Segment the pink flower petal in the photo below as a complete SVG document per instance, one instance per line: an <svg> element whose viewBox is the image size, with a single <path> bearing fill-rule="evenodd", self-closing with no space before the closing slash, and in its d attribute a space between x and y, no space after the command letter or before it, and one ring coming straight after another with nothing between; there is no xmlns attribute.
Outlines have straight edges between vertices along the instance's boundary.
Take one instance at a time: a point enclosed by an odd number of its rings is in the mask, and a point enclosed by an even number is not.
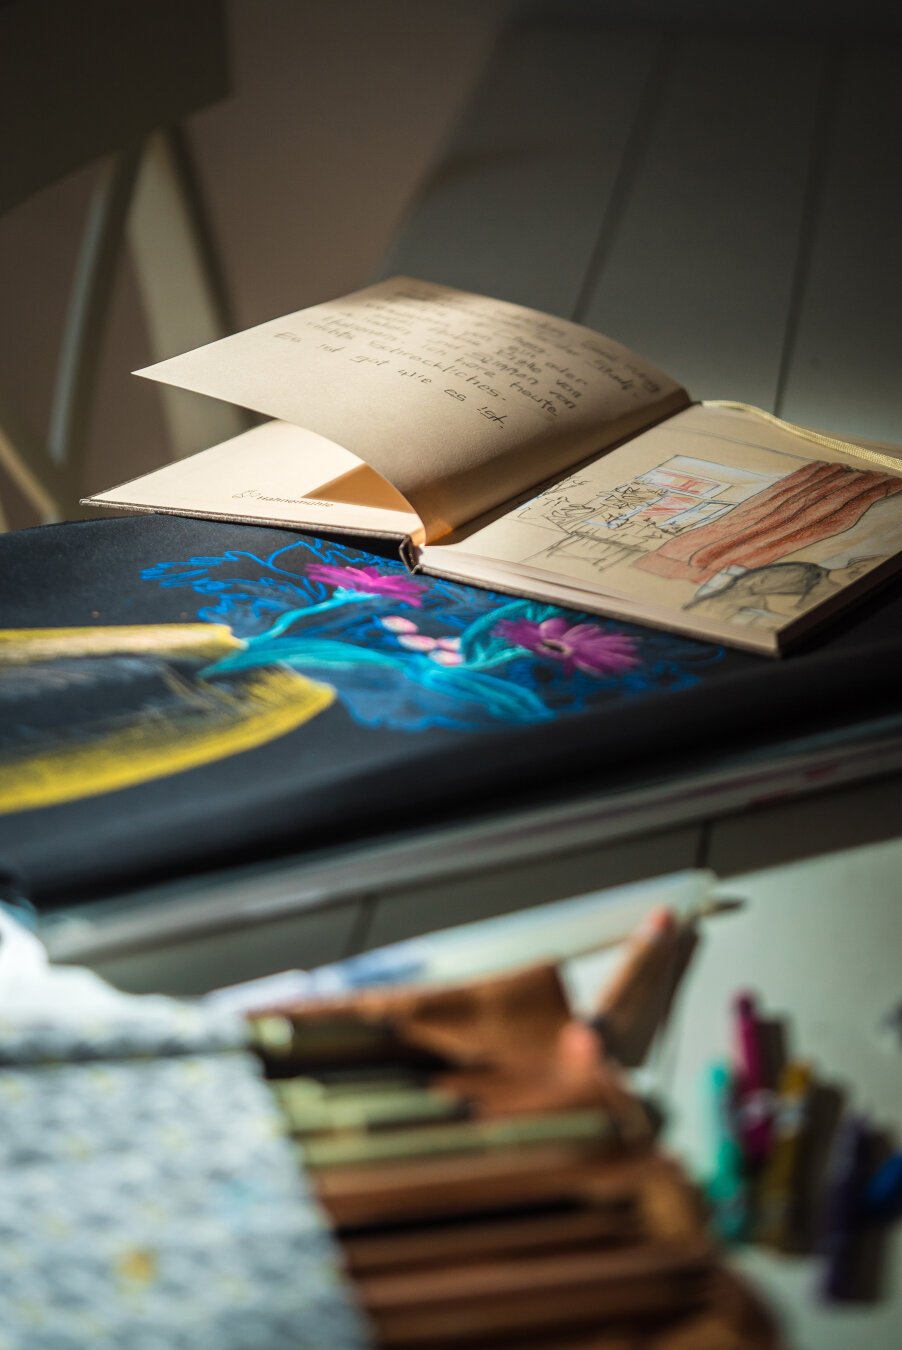
<svg viewBox="0 0 902 1350"><path fill-rule="evenodd" d="M594 641L600 640L606 643L621 641L620 635L606 633L595 624L591 623L583 623L574 626L569 629L567 634L568 640L574 643L582 643L589 640Z"/></svg>
<svg viewBox="0 0 902 1350"><path fill-rule="evenodd" d="M338 566L327 564L313 564L308 567L307 574L311 578L344 590L357 591L362 594L386 596L415 607L421 607L423 586L407 577L398 575L384 575L372 567L357 568L350 566Z"/></svg>
<svg viewBox="0 0 902 1350"><path fill-rule="evenodd" d="M392 632L399 633L415 633L417 630L417 625L412 621L400 616L387 616L380 619L382 626Z"/></svg>
<svg viewBox="0 0 902 1350"><path fill-rule="evenodd" d="M443 666L456 666L462 664L464 659L460 653L452 651L437 648L429 653L429 659Z"/></svg>
<svg viewBox="0 0 902 1350"><path fill-rule="evenodd" d="M633 644L628 641L623 641L618 638L602 635L574 642L573 647L583 654L597 654L601 657L612 655L616 657L632 657L635 650Z"/></svg>
<svg viewBox="0 0 902 1350"><path fill-rule="evenodd" d="M437 645L436 639L422 634L415 634L411 635L399 635L398 640L400 645L410 650L419 651L432 651Z"/></svg>
<svg viewBox="0 0 902 1350"><path fill-rule="evenodd" d="M556 616L545 620L538 627L538 634L543 638L551 638L559 641L568 631L567 621L562 616Z"/></svg>
<svg viewBox="0 0 902 1350"><path fill-rule="evenodd" d="M444 650L451 652L455 652L459 650L461 644L461 640L458 636L454 638L442 638L438 640L438 646Z"/></svg>

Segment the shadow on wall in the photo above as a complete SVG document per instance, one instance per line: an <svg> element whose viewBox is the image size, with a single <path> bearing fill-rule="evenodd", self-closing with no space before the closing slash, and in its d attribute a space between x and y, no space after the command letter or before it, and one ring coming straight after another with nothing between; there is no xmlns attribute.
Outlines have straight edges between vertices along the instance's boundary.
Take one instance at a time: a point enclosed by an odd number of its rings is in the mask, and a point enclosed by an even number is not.
<svg viewBox="0 0 902 1350"><path fill-rule="evenodd" d="M189 120L188 133L227 283L234 326L240 328L358 287L374 272L427 168L465 102L512 0L472 3L346 0L339 6L320 0L229 0L228 9L233 94ZM35 196L0 221L0 276L4 321L0 327L0 389L41 435L46 432L55 363L82 225L96 175L88 169ZM119 270L104 347L83 490L93 491L146 471L170 457L158 392L128 373L158 355L149 349L134 271L126 258ZM36 523L33 509L4 482L3 497L10 528Z"/></svg>

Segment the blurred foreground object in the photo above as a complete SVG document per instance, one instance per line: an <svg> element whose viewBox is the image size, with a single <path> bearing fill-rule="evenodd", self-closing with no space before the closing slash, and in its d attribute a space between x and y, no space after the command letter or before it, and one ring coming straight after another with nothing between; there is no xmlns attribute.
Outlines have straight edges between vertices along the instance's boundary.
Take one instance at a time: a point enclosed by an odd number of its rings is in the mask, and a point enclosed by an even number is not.
<svg viewBox="0 0 902 1350"><path fill-rule="evenodd" d="M546 963L436 987L390 986L275 1007L249 1024L272 1082L269 1094L246 1050L248 1025L225 1008L122 995L87 971L50 967L38 940L0 913L0 1125L5 1146L0 1227L12 1237L0 1254L0 1271L11 1294L0 1339L2 1350L58 1350L94 1339L123 1350L164 1342L168 1350L324 1350L375 1346L615 1348L635 1344L666 1350L774 1350L781 1344L768 1316L745 1287L722 1269L696 1190L655 1144L655 1118L604 1054L598 1033L574 1017L556 967ZM646 966L648 996L657 999L657 945L633 940L604 1007L623 1026L643 1013L637 967ZM296 1142L294 1159L283 1135L286 1124Z"/></svg>
<svg viewBox="0 0 902 1350"><path fill-rule="evenodd" d="M246 1047L246 1029L232 1016L158 997L137 998L120 994L88 971L49 966L38 941L0 912L0 1287L3 1291L0 1348L13 1350L72 1350L90 1343L118 1350L164 1345L172 1350L355 1350L368 1344L350 1300L341 1285L330 1233L281 1132L273 1102Z"/></svg>
<svg viewBox="0 0 902 1350"><path fill-rule="evenodd" d="M778 1332L755 1298L721 1266L699 1198L678 1167L655 1146L655 1118L605 1055L602 1037L588 1024L574 1019L555 966L543 964L451 984L362 988L312 1002L279 1004L253 1019L258 1043L321 1201L331 1218L379 1346L599 1348L630 1345L689 1350L779 1346ZM632 941L599 1006L628 1043L653 1033L664 977L670 988L680 926L669 911L656 910Z"/></svg>

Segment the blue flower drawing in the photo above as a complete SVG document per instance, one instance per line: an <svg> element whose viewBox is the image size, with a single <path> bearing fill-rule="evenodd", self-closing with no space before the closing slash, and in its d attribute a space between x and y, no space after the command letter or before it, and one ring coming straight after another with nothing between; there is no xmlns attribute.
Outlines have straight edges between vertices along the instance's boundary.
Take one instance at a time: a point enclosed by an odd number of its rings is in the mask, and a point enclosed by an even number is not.
<svg viewBox="0 0 902 1350"><path fill-rule="evenodd" d="M244 646L200 672L207 681L257 667L283 664L332 687L349 714L360 725L409 731L435 727L474 730L502 725L539 723L614 700L693 685L725 655L721 647L447 581L410 575L400 561L393 562L335 543L310 538L285 545L265 558L234 549L217 556L159 563L145 570L142 578L166 588L186 588L199 596L198 619L228 626Z"/></svg>

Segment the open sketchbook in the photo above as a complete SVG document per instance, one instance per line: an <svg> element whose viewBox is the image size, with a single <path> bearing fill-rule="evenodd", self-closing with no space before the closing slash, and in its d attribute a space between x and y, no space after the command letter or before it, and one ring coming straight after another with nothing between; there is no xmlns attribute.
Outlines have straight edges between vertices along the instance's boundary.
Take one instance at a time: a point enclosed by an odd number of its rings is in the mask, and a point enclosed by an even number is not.
<svg viewBox="0 0 902 1350"><path fill-rule="evenodd" d="M511 304L410 278L396 278L210 344L139 372L157 380L229 401L275 418L222 444L88 499L98 505L397 538L411 569L711 639L773 655L897 569L902 545L902 452L846 442L791 426L743 404L696 404L678 383L623 346L580 325Z"/></svg>

